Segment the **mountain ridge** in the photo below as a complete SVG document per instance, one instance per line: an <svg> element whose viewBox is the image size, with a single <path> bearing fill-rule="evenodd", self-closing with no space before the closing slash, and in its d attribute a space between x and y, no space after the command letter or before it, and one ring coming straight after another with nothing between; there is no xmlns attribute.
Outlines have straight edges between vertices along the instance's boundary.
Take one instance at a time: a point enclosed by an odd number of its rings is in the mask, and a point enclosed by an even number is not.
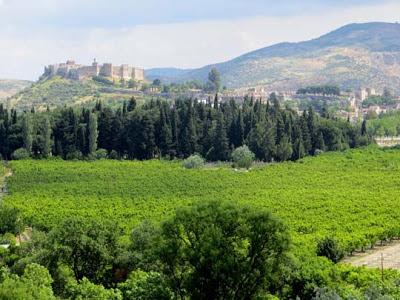
<svg viewBox="0 0 400 300"><path fill-rule="evenodd" d="M223 83L229 87L237 87L255 85L270 85L277 88L295 88L307 84L320 84L329 82L336 83L344 87L356 88L363 85L375 85L374 81L366 75L365 70L358 75L352 71L361 68L369 70L373 76L378 77L377 82L378 88L382 88L381 81L387 81L389 85L400 85L400 79L391 77L400 77L400 23L372 22L370 23L356 23L348 24L317 38L300 42L284 42L258 49L221 63L207 65L197 69L175 69L170 74L167 69L160 68L149 70L146 74L151 79L158 77L169 82L174 81L179 82L191 80L206 81L208 72L211 68L215 67L221 72ZM316 63L322 64L316 72L308 75L307 65L311 66ZM306 70L302 73L295 69L298 64ZM328 70L337 67L338 74L333 74ZM347 60L347 75L344 69L343 60ZM345 83L352 77L353 84ZM275 84L283 81L289 82L286 84ZM331 57L333 52L338 57ZM328 76L323 77L324 70Z"/></svg>

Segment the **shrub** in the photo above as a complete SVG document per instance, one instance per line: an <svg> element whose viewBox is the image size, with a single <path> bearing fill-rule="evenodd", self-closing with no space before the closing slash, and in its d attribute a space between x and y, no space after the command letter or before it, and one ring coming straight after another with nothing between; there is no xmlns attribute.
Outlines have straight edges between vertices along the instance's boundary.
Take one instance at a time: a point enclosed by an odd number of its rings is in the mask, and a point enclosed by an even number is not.
<svg viewBox="0 0 400 300"><path fill-rule="evenodd" d="M19 212L16 208L7 206L1 203L0 208L0 234L11 233L15 234L19 233L22 227L22 225L19 216Z"/></svg>
<svg viewBox="0 0 400 300"><path fill-rule="evenodd" d="M183 165L186 169L190 169L201 168L203 165L204 167L205 160L199 155L192 155L183 161Z"/></svg>
<svg viewBox="0 0 400 300"><path fill-rule="evenodd" d="M109 157L108 155L109 159L119 159L119 157L118 153L114 150L112 150L109 155Z"/></svg>
<svg viewBox="0 0 400 300"><path fill-rule="evenodd" d="M112 81L109 79L105 77L99 76L94 76L92 77L93 81L94 81L107 85L113 85L113 81Z"/></svg>
<svg viewBox="0 0 400 300"><path fill-rule="evenodd" d="M108 152L107 154L107 150L103 149L98 149L95 153L95 157L98 159L103 159L107 158Z"/></svg>
<svg viewBox="0 0 400 300"><path fill-rule="evenodd" d="M245 145L235 149L232 154L232 158L235 167L244 168L249 169L254 161L255 157L254 153L250 151L250 149Z"/></svg>
<svg viewBox="0 0 400 300"><path fill-rule="evenodd" d="M322 240L319 241L317 245L317 255L320 256L324 256L331 260L332 262L336 263L340 261L344 256L344 252L341 248L338 243L334 238L330 237L327 237Z"/></svg>
<svg viewBox="0 0 400 300"><path fill-rule="evenodd" d="M331 290L327 288L316 288L315 290L316 294L313 298L313 300L341 300L342 298L333 290Z"/></svg>
<svg viewBox="0 0 400 300"><path fill-rule="evenodd" d="M16 150L12 153L12 159L17 160L19 160L28 159L30 156L29 152L25 149L24 148L20 148Z"/></svg>
<svg viewBox="0 0 400 300"><path fill-rule="evenodd" d="M128 279L123 283L120 284L119 287L123 294L125 299L172 299L173 295L166 282L162 275L158 273L152 271L148 273L138 270L130 274Z"/></svg>
<svg viewBox="0 0 400 300"><path fill-rule="evenodd" d="M71 152L66 155L66 159L69 160L81 160L83 158L83 154L79 151L73 151L75 152Z"/></svg>

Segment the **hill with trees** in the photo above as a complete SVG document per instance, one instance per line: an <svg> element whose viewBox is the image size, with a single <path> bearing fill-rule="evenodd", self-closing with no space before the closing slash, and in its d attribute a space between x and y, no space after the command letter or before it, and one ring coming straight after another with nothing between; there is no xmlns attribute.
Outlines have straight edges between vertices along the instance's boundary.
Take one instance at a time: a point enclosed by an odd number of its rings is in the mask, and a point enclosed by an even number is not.
<svg viewBox="0 0 400 300"><path fill-rule="evenodd" d="M143 94L139 92L135 92L128 82L122 83L115 83L105 78L93 78L89 80L79 81L67 79L55 76L51 78L43 78L17 93L7 100L0 101L5 106L16 109L20 111L27 111L33 108L39 111L43 111L48 108L53 109L59 107L68 106L87 105L93 107L97 100L112 106L117 104L119 105L125 100L129 100L134 94L138 100L143 99Z"/></svg>
<svg viewBox="0 0 400 300"><path fill-rule="evenodd" d="M322 85L327 83L339 86L342 90L359 88L361 86L372 86L382 90L386 85L394 88L400 93L400 23L366 23L364 24L350 24L313 40L295 43L285 42L251 52L226 62L207 66L199 69L183 70L154 69L146 71L146 76L150 78L160 77L165 80L176 81L198 80L205 81L210 70L215 67L219 70L222 76L222 84L231 87L266 85L273 90L296 90L305 86Z"/></svg>

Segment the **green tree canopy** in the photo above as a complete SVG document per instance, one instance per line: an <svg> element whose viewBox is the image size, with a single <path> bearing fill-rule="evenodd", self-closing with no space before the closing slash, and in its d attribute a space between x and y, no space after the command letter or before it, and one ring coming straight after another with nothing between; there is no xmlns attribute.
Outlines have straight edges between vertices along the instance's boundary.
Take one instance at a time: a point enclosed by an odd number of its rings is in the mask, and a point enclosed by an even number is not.
<svg viewBox="0 0 400 300"><path fill-rule="evenodd" d="M287 251L290 243L288 233L284 225L269 213L215 201L198 203L192 207L179 209L174 217L162 225L162 241L159 249L159 257L164 265L163 271L173 290L177 296L199 299L249 299L262 290L266 291L273 286L274 280L285 261Z"/></svg>

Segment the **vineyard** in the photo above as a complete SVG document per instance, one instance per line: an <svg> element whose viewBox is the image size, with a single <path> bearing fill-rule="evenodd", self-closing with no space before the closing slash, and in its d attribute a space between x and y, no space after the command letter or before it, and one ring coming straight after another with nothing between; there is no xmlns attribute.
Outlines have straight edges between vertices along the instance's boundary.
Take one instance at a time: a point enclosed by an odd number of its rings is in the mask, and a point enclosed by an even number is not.
<svg viewBox="0 0 400 300"><path fill-rule="evenodd" d="M248 172L236 171L228 166L208 167L195 170L184 169L179 162L155 161L122 161L104 160L93 162L50 160L22 161L12 161L13 176L8 180L10 195L5 198L6 202L20 208L27 223L42 229L49 229L69 215L77 215L104 220L114 220L127 235L135 225L145 219L159 221L172 214L174 208L207 199L217 199L237 202L268 210L283 219L290 229L295 245L305 248L314 247L318 239L333 235L349 253L367 247L379 241L400 236L400 203L398 199L398 188L400 184L400 154L398 150L381 150L372 146L363 149L323 154L317 157L306 158L296 163L290 162L257 167Z"/></svg>

